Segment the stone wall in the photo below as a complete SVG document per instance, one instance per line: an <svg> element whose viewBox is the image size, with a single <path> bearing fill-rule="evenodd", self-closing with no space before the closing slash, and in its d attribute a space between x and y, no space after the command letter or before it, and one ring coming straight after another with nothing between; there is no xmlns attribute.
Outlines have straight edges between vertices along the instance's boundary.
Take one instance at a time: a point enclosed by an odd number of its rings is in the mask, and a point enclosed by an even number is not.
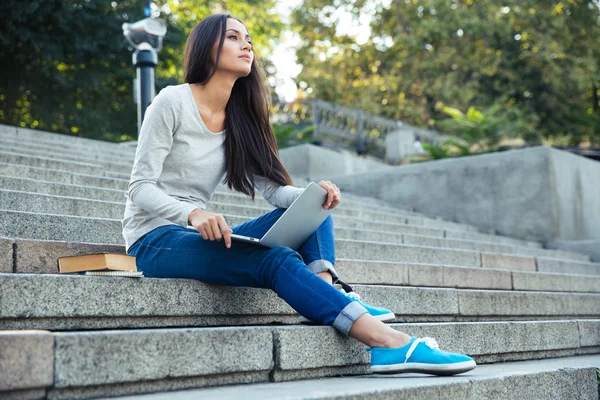
<svg viewBox="0 0 600 400"><path fill-rule="evenodd" d="M476 226L483 230L523 239L548 242L555 240L588 240L600 238L600 163L566 152L547 147L535 147L529 149L435 161L405 166L392 167L381 171L331 178L342 189L359 195L370 196L429 215Z"/></svg>

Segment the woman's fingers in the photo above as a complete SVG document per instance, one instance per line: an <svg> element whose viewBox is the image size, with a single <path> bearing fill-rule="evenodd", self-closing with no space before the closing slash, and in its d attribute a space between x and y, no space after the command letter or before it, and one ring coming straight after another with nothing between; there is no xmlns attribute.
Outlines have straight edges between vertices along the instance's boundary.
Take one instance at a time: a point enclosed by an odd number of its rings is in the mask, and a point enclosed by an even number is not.
<svg viewBox="0 0 600 400"><path fill-rule="evenodd" d="M229 248L231 247L231 230L222 216L219 220L219 227L221 231L223 234L223 239L224 237L226 247Z"/></svg>
<svg viewBox="0 0 600 400"><path fill-rule="evenodd" d="M206 230L203 225L200 225L197 230L198 230L199 234L200 233L204 240L209 240L209 236L207 235Z"/></svg>
<svg viewBox="0 0 600 400"><path fill-rule="evenodd" d="M211 229L214 239L210 239L213 240L221 240L222 238L222 236L217 219L215 219L217 218L209 220Z"/></svg>
<svg viewBox="0 0 600 400"><path fill-rule="evenodd" d="M323 206L324 209L332 209L340 203L341 199L341 195L339 190L336 185L328 181L322 181L318 184L327 191L327 198Z"/></svg>

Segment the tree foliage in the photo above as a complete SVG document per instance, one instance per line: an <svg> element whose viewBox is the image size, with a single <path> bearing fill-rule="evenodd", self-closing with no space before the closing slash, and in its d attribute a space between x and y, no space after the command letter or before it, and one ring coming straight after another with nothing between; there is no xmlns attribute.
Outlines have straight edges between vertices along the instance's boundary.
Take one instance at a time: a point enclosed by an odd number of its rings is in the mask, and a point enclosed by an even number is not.
<svg viewBox="0 0 600 400"><path fill-rule="evenodd" d="M545 138L568 137L572 145L588 140L600 143L600 16L598 1L586 0L543 1L539 0L508 0L501 2L490 0L390 0L338 0L331 6L317 0L305 0L292 14L294 28L303 40L297 54L303 69L297 80L301 87L312 88L312 93L320 98L349 105L425 127L437 127L436 121L447 117L443 111L446 106L466 111L472 106L482 110L499 104L499 111L510 114L522 137L532 144ZM343 28L340 7L357 20L371 15L371 36L363 43L357 43L355 30L347 34L337 34Z"/></svg>
<svg viewBox="0 0 600 400"><path fill-rule="evenodd" d="M133 82L135 70L132 64L132 51L123 37L121 25L125 22L133 22L143 18L143 2L139 0L3 0L0 4L1 21L0 28L0 123L115 141L132 139L137 133L137 116L133 96ZM228 12L243 20L252 36L255 50L260 58L268 56L282 30L282 23L273 9L276 0L248 1L155 0L152 14L166 20L168 28L156 73L157 91L166 85L181 83L185 39L195 24L208 15L218 12ZM265 64L269 71L273 71L267 58Z"/></svg>

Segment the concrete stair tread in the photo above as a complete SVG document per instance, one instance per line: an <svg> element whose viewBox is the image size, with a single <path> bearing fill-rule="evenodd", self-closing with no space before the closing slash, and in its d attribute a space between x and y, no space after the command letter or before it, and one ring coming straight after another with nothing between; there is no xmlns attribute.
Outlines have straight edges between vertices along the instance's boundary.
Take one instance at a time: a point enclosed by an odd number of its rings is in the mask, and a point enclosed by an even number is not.
<svg viewBox="0 0 600 400"><path fill-rule="evenodd" d="M600 292L600 264L596 265L597 274L560 273L519 270L519 265L506 264L505 268L471 267L440 264L411 262L375 261L337 258L336 268L345 282L361 284L461 288L478 289L486 289L579 292ZM6 249L4 258L0 258L0 271L5 273L50 274L57 274L56 259L60 257L108 252L124 254L125 250L123 245L108 245L91 243L0 238L0 249Z"/></svg>
<svg viewBox="0 0 600 400"><path fill-rule="evenodd" d="M125 191L117 189L105 188L94 186L79 185L68 183L60 183L24 178L5 176L0 174L0 180L5 190L9 190L60 196L87 200L90 199L120 203L125 200ZM445 237L451 240L466 240L475 241L498 242L504 245L510 245L529 248L541 248L541 243L522 241L502 236L462 232L447 228L443 229L432 226L423 226L411 224L411 229L420 228L412 233L426 236ZM209 205L217 203L224 203L244 205L271 207L265 200L258 196L255 202L243 194L219 189L213 196ZM359 204L348 204L344 202L334 209L334 215L341 210L350 210L364 213ZM390 215L388 212L381 215Z"/></svg>
<svg viewBox="0 0 600 400"><path fill-rule="evenodd" d="M337 237L336 242L338 258L435 264L452 265L466 267L503 268L547 272L573 272L581 274L598 274L600 265L596 263L585 263L568 260L560 260L548 258L489 253L477 251L425 246L410 245L399 243L386 243L366 240L346 239ZM121 234L121 221L114 219L43 214L5 210L0 210L0 236L12 239L29 239L43 241L53 240L74 243L80 242L89 243L122 245L123 241ZM341 236L349 233L364 237L371 233L358 229L336 228L336 235ZM224 215L232 226L248 221L246 217ZM46 221L44 225L39 225L40 220Z"/></svg>
<svg viewBox="0 0 600 400"><path fill-rule="evenodd" d="M362 399L383 398L382 394L388 398L410 398L416 400L445 399L449 398L509 400L520 399L564 399L583 400L598 399L594 383L595 369L600 367L600 355L578 356L531 361L523 361L479 366L473 371L453 377L429 377L423 380L423 375L413 374L396 375L397 379L392 379L388 376L372 375L352 377L315 379L289 382L266 383L190 390L121 397L124 400L193 400L201 398L205 400L237 400L241 398L259 398L263 400L298 400L302 399L321 400L331 400L343 398Z"/></svg>
<svg viewBox="0 0 600 400"><path fill-rule="evenodd" d="M343 337L331 327L317 326L296 326L288 327L256 326L258 327L138 329L72 332L28 331L2 331L0 338L5 346L15 348L14 342L21 343L19 350L24 355L23 359L35 359L32 355L44 355L44 362L37 365L54 373L44 381L34 376L27 385L38 387L50 387L50 398L71 398L76 392L85 397L128 394L179 388L254 382L282 381L330 376L367 374L370 357L364 345L350 338ZM435 337L444 350L470 354L480 364L505 361L585 354L598 351L599 337L589 322L596 324L600 321L561 320L549 321L401 324L392 324L392 328L404 331L411 335ZM519 336L520 340L506 341L505 336ZM19 389L29 388L21 380ZM228 375L230 379L220 379L219 375ZM308 343L313 351L305 351ZM585 334L578 334L582 328Z"/></svg>
<svg viewBox="0 0 600 400"><path fill-rule="evenodd" d="M77 150L83 153L89 152L94 153L101 151L128 154L135 154L135 147L126 146L120 143L108 142L100 140L63 134L30 129L4 125L0 125L0 131L5 139L14 141L17 140L24 142L33 142L50 147L56 146L60 148L64 147Z"/></svg>
<svg viewBox="0 0 600 400"><path fill-rule="evenodd" d="M273 323L297 324L297 313L271 290L210 285L191 279L169 279L98 277L78 275L0 274L1 295L0 324L7 329L104 329L179 326L208 326L257 325ZM484 290L376 285L352 285L365 303L387 308L396 313L397 321L405 322L507 320L539 320L573 318L600 318L600 293L523 291L509 290Z"/></svg>
<svg viewBox="0 0 600 400"><path fill-rule="evenodd" d="M5 208L14 211L25 211L42 212L55 215L86 216L113 219L121 219L124 211L124 203L102 200L94 200L74 197L0 189L0 197ZM514 246L474 240L467 240L433 237L426 235L418 235L418 229L416 235L412 235L404 240L405 244L428 245L447 248L454 247L465 250L480 250L498 253L504 253L520 255L546 256L552 258L562 258L575 259L581 261L589 261L589 257L581 254L572 252L533 248L526 246ZM362 228L369 231L391 232L395 234L399 230L425 227L411 223L374 221L367 216L345 215L339 214L348 210L339 209L334 215L338 222L336 226L342 228ZM272 210L272 208L255 206L214 202L209 204L207 210L220 213L224 215L236 215L240 217L244 217L248 220ZM426 241L435 242L431 245Z"/></svg>
<svg viewBox="0 0 600 400"><path fill-rule="evenodd" d="M3 138L0 138L0 151L18 152L32 156L43 156L49 153L55 153L59 152L61 160L87 163L92 162L102 165L111 170L125 172L131 172L134 158L130 157L109 156L105 153L100 153L88 154L69 151L69 149L63 148L52 148L27 144L8 142Z"/></svg>
<svg viewBox="0 0 600 400"><path fill-rule="evenodd" d="M415 223L419 226L423 225L426 227L431 227L435 228L436 225L445 224L449 236L459 239L462 236L469 235L468 233L455 230L459 225L454 223L450 223L446 221L437 220L415 214L415 216L407 215L406 219L417 218L422 218L422 220L413 220L413 226ZM498 236L488 235L477 233L470 227L465 225L462 230L472 232L472 235L478 235L484 238L490 238L491 241L495 238L498 240L509 240L515 244L527 247L531 247L532 242L524 241L517 241L516 239L506 238L499 239L501 238ZM240 196L240 194L221 187L217 189L217 193L228 193ZM106 177L96 177L103 181ZM125 180L122 180L124 187L127 184ZM85 178L91 178L88 174ZM379 213L383 215L390 213ZM451 224L449 229L447 224ZM377 215L377 213L373 213L373 215ZM0 173L2 173L1 168Z"/></svg>

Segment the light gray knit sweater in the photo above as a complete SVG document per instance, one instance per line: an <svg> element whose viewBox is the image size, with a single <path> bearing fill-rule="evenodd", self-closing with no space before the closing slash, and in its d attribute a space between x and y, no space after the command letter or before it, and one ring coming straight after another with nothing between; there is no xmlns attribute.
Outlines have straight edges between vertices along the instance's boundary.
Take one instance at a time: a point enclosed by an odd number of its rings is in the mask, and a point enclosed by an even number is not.
<svg viewBox="0 0 600 400"><path fill-rule="evenodd" d="M140 130L134 163L128 189L125 195L127 199L122 226L127 251L141 237L157 227L169 224L188 226L188 215L196 208L205 209L216 188L223 179L226 171L225 163L224 142L226 131L215 133L210 132L202 120L188 83L164 88L155 98L147 110ZM254 175L255 187L271 205L287 209L304 189L291 186L281 186L262 176Z"/></svg>

